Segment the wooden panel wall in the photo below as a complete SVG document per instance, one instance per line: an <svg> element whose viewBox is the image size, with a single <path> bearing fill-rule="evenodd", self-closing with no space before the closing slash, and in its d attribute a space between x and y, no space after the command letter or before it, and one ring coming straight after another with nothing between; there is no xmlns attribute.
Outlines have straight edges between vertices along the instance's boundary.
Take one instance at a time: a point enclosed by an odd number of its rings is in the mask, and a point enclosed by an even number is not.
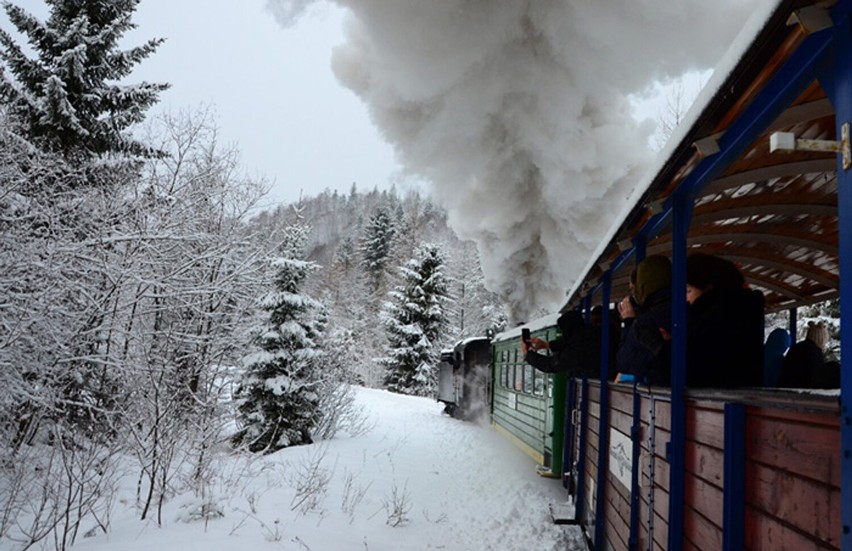
<svg viewBox="0 0 852 551"><path fill-rule="evenodd" d="M716 402L687 401L686 414L686 439L684 484L685 488L684 527L686 548L705 549L722 549L724 449L724 404Z"/></svg>
<svg viewBox="0 0 852 551"><path fill-rule="evenodd" d="M707 398L697 393L687 400L684 521L685 537L683 549L717 550L722 548L724 532L725 404L739 401L747 404L745 425L742 429L746 444L745 531L745 550L837 550L840 542L840 433L838 407L831 397L797 400L789 394L760 391L758 401L749 395L732 393ZM640 416L639 459L634 468L639 469L638 524L638 549L648 549L652 537L654 550L668 550L669 465L666 459L666 446L670 438L670 403L665 395L655 398L645 389L640 392ZM628 549L631 505L630 490L607 470L604 515L606 541L603 548L619 551ZM600 404L600 386L590 383L584 485L585 526L588 534L593 534L597 487ZM610 389L609 427L625 435L630 435L633 411L632 388L614 384Z"/></svg>
<svg viewBox="0 0 852 551"><path fill-rule="evenodd" d="M607 521L606 536L611 548L616 551L627 551L630 532L631 488L625 485L607 468L607 488L606 497L607 503L605 513ZM632 391L627 393L623 387L613 386L610 392L610 407L609 426L629 439L633 422L633 400Z"/></svg>
<svg viewBox="0 0 852 551"><path fill-rule="evenodd" d="M594 534L594 527L595 507L597 496L597 475L598 449L599 441L598 436L600 412L600 386L589 383L587 418L587 426L585 458L585 496L583 508L587 522L584 522L588 534Z"/></svg>
<svg viewBox="0 0 852 551"><path fill-rule="evenodd" d="M746 444L747 461L746 468L746 549L801 550L814 550L839 549L841 525L840 516L840 441L839 416L835 413L805 413L786 410L750 407L747 411Z"/></svg>

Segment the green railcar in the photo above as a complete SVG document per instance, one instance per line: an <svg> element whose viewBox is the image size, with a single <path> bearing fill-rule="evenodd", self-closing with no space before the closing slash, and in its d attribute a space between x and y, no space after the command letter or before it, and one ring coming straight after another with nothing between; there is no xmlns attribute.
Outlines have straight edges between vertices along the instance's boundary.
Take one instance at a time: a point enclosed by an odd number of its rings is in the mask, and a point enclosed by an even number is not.
<svg viewBox="0 0 852 551"><path fill-rule="evenodd" d="M497 334L492 342L491 417L493 427L537 462L541 475L560 477L562 472L565 408L566 376L545 374L525 363L520 344L521 327ZM549 341L557 338L556 316L548 316L525 326L531 329L531 335Z"/></svg>

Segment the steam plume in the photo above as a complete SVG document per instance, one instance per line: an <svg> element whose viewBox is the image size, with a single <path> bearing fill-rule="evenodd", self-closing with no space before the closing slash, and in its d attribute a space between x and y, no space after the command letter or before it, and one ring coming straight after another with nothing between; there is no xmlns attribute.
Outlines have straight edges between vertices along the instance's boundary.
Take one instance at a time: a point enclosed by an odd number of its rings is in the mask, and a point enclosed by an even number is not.
<svg viewBox="0 0 852 551"><path fill-rule="evenodd" d="M432 181L436 197L446 205L454 231L477 242L488 284L506 301L515 322L558 307L603 234L607 231L652 157L646 142L655 125L633 121L628 95L646 90L657 80L665 81L691 69L709 67L718 59L757 0L680 1L650 0L508 0L333 0L349 10L345 43L336 49L331 62L338 79L364 100L374 121L408 170ZM313 0L269 0L269 5L283 25L291 25Z"/></svg>

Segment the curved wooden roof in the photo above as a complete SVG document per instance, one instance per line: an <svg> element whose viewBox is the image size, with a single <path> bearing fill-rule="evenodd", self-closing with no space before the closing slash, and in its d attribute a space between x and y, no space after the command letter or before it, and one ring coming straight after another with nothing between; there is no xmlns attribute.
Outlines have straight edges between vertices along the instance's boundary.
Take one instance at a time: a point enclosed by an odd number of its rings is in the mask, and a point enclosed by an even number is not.
<svg viewBox="0 0 852 551"><path fill-rule="evenodd" d="M693 124L619 226L611 240L569 293L567 307L574 307L598 286L604 271L612 269L612 299L626 295L636 236L647 235L646 254L671 254L671 215L664 210L676 191L687 185L695 185L693 214L687 241L688 252L703 251L726 258L738 264L750 285L765 292L767 311L779 310L838 297L837 153L814 151L770 152L770 135L776 131L793 132L798 139L834 140L836 127L833 107L818 79L812 78L789 100L776 100L787 91L777 92L792 71L810 59L806 54L823 55L818 38L832 29L812 29L799 22L830 13L823 3L782 1ZM706 170L706 163L724 154L728 157L719 165ZM774 102L774 114L768 119L762 105ZM721 145L727 140L747 140L736 146ZM702 181L697 172L716 170ZM798 16L804 8L809 18Z"/></svg>

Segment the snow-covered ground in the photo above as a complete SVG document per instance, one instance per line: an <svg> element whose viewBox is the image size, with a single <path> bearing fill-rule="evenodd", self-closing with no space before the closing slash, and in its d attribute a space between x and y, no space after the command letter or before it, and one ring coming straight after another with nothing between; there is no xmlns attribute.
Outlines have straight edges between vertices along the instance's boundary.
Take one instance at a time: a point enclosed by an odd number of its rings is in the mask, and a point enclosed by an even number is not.
<svg viewBox="0 0 852 551"><path fill-rule="evenodd" d="M120 551L141 550L171 551L198 550L210 551L282 549L319 551L442 550L558 550L585 549L576 527L553 525L548 508L550 503L565 503L567 496L559 481L537 477L534 462L488 427L459 421L442 414L442 405L430 399L400 396L383 391L359 388L356 397L374 427L367 433L288 449L261 458L227 457L219 466L209 499L201 500L191 495L173 497L163 508L162 528L153 521L141 521L134 505L135 489L133 476L127 478L112 514L110 534L78 539L75 549ZM199 513L206 502L206 521Z"/></svg>

